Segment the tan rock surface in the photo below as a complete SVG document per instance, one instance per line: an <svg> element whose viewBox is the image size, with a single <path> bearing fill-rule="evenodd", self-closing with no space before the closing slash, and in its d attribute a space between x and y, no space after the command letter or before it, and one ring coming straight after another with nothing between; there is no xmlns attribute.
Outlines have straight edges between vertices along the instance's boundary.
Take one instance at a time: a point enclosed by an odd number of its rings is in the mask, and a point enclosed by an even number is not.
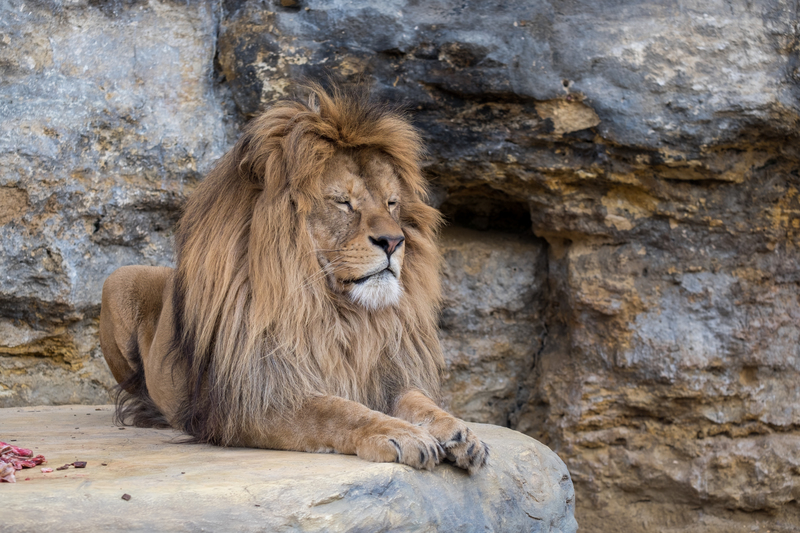
<svg viewBox="0 0 800 533"><path fill-rule="evenodd" d="M474 477L450 465L440 465L431 472L416 471L406 465L370 463L349 455L300 453L181 444L178 431L115 427L112 421L112 406L78 406L0 409L0 437L45 455L51 468L76 461L87 461L86 468L42 473L39 467L18 472L16 484L0 484L3 532L80 531L227 531L514 531L575 532L573 485L563 462L545 446L513 430L481 424L471 426L492 447L492 464Z"/></svg>

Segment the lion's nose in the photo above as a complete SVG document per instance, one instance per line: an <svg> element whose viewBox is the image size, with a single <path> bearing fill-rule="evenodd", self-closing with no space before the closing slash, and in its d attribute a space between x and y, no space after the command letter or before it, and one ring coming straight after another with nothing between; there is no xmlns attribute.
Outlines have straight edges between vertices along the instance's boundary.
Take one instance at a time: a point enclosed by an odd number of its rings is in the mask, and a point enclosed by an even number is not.
<svg viewBox="0 0 800 533"><path fill-rule="evenodd" d="M379 237L370 237L370 241L375 245L383 249L387 255L387 256L391 256L402 243L405 240L403 236L381 236Z"/></svg>

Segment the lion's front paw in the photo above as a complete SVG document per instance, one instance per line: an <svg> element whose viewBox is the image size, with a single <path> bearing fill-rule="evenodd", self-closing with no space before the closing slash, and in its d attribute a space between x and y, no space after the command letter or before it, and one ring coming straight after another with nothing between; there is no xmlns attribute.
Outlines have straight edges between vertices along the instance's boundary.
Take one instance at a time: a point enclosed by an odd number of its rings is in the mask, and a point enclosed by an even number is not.
<svg viewBox="0 0 800 533"><path fill-rule="evenodd" d="M472 474L489 462L489 447L472 432L463 421L451 416L447 416L438 419L428 425L429 432L437 439L444 450L447 460L452 462L457 466L467 470Z"/></svg>
<svg viewBox="0 0 800 533"><path fill-rule="evenodd" d="M397 462L409 465L415 468L431 470L444 457L445 453L435 438L425 429L404 422L393 427L385 429L379 434L372 435L363 439L357 447L356 453L359 458L374 462Z"/></svg>

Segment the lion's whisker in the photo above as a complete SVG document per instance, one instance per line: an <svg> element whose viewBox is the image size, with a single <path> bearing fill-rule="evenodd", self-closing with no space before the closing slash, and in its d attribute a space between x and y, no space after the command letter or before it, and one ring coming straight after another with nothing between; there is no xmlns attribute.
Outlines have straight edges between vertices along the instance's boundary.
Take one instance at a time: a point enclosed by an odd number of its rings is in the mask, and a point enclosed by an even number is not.
<svg viewBox="0 0 800 533"><path fill-rule="evenodd" d="M330 270L330 275L331 274L335 273L336 265L337 262L341 262L345 259L341 256L337 256L331 260L325 267L322 267L312 275L308 276L301 287L296 290L304 289L308 287L320 279L326 277L329 273L327 270Z"/></svg>
<svg viewBox="0 0 800 533"><path fill-rule="evenodd" d="M327 249L323 248L319 248L314 250L312 250L314 251L309 253L322 252L341 252L345 250L345 248L333 248Z"/></svg>
<svg viewBox="0 0 800 533"><path fill-rule="evenodd" d="M319 280L325 278L328 274L323 270L321 269L313 275L308 277L300 287L293 292L299 291L299 290L307 288Z"/></svg>

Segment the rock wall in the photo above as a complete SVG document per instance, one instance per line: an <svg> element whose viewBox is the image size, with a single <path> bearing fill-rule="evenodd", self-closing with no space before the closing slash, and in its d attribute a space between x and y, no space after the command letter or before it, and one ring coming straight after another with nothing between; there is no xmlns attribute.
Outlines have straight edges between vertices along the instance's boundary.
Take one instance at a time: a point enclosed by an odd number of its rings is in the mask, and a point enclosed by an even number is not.
<svg viewBox="0 0 800 533"><path fill-rule="evenodd" d="M158 3L75 3L10 1L0 5L0 225L0 406L109 401L108 390L114 383L98 348L96 334L101 289L105 276L122 264L169 264L171 260L171 235L181 204L199 177L231 142L223 88L214 83L215 30L220 16L210 3L191 8Z"/></svg>
<svg viewBox="0 0 800 533"><path fill-rule="evenodd" d="M442 237L447 298L441 334L448 358L446 390L452 410L468 419L510 426L545 441L566 461L575 481L578 521L587 531L797 531L800 527L800 126L800 34L797 3L793 0L632 2L519 0L500 3L396 0L382 3L335 0L228 1L223 3L148 2L6 2L0 12L0 405L104 401L111 381L95 343L101 280L119 264L170 264L170 230L183 200L211 163L230 145L240 124L307 77L369 82L379 98L404 105L428 142L427 174L435 184L435 200L452 224Z"/></svg>

